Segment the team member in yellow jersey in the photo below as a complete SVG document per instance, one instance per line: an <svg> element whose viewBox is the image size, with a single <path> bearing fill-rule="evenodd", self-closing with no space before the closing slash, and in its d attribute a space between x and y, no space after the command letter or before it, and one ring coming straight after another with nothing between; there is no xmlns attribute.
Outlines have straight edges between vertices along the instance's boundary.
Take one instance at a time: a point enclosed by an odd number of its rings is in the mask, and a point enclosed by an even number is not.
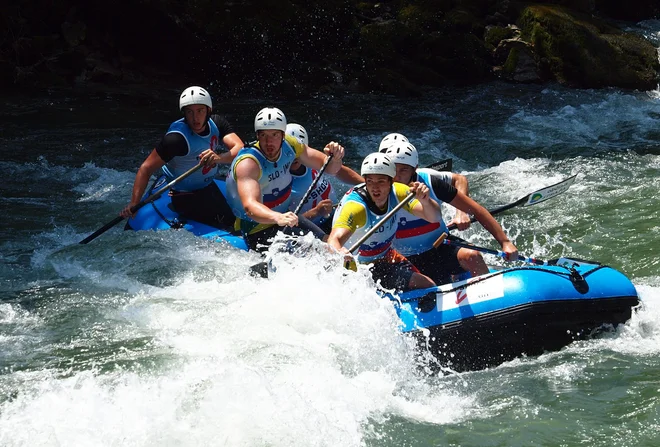
<svg viewBox="0 0 660 447"><path fill-rule="evenodd" d="M437 202L430 198L428 186L416 181L409 186L393 182L396 172L395 164L386 154L374 153L367 156L362 163L361 173L366 183L350 190L342 199L334 217L332 230L328 239L328 245L343 253L348 253L348 249L343 245L353 243L358 240L386 214L399 204L411 191L417 195L402 208L415 215L431 222L437 222L442 218L440 208ZM392 242L395 236L398 221L395 214L381 225L378 230L358 248L358 262L372 264L372 275L384 288L402 290L431 287L435 284L429 277L419 273L409 261L392 248Z"/></svg>

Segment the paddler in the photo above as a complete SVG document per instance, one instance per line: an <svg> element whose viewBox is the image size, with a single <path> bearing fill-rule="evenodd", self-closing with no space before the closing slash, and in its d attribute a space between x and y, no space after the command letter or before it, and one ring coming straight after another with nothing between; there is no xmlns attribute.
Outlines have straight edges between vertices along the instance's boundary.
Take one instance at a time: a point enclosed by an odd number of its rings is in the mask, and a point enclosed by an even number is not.
<svg viewBox="0 0 660 447"><path fill-rule="evenodd" d="M414 215L436 223L442 218L439 204L429 196L429 187L419 182L413 182L410 186L394 182L396 172L395 163L384 153L372 153L365 158L361 167L361 174L366 184L357 186L344 195L335 214L331 233L328 239L328 244L340 253L349 254L349 249L344 245L357 243L374 225L379 225L378 230L359 245L357 258L360 263L372 264L372 273L374 280L379 281L381 287L387 289L404 290L431 287L435 285L431 278L419 272L412 263L394 249L392 243L397 229L398 221L395 213L382 223L382 217L393 211L395 207L408 198L410 192L415 193L415 197L407 201L403 208Z"/></svg>
<svg viewBox="0 0 660 447"><path fill-rule="evenodd" d="M326 233L330 232L335 207L338 203L334 186L326 179L321 177L308 197L307 201L300 206L300 214L309 219ZM300 202L319 174L317 170L307 168L296 158L292 164L290 170L293 179L292 188L292 199L289 210L293 211L299 206ZM362 176L343 164L336 176L339 180L350 185L356 185L364 182ZM295 123L287 123L286 134L295 137L305 145L309 144L308 133L302 125Z"/></svg>
<svg viewBox="0 0 660 447"><path fill-rule="evenodd" d="M405 256L422 272L429 276L438 284L450 282L453 275L460 275L469 271L473 277L488 273L489 269L480 253L469 249L443 244L434 249L434 242L444 233L448 233L447 227L442 219L438 222L431 222L402 210L398 215L398 226L395 240L393 244L396 250ZM386 147L385 152L395 164L396 168L395 182L410 184L414 182L423 182L430 190L430 194L440 205L444 202L457 208L456 224L458 229L463 229L468 226L457 222L469 222L469 214L473 214L501 245L509 260L517 260L517 249L509 240L499 224L487 210L467 195L467 182L460 181L458 187L453 186L451 173L441 173L432 169L418 168L418 154L416 149L411 143L400 141ZM462 218L457 214L462 213Z"/></svg>
<svg viewBox="0 0 660 447"><path fill-rule="evenodd" d="M243 147L238 153L231 166L226 182L228 201L237 217L235 229L242 231L250 250L264 251L279 230L284 229L295 234L310 231L318 238L322 238L325 234L309 220L290 211L292 180L290 169L294 159L298 158L302 164L312 169L320 170L327 158L332 155L326 167L326 174L335 175L341 170L344 148L339 143L332 141L327 144L322 152L310 147L293 136L286 134L287 119L280 109L269 107L258 111L254 121L257 142L252 146Z"/></svg>
<svg viewBox="0 0 660 447"><path fill-rule="evenodd" d="M138 204L141 200L150 178L158 169L162 169L172 180L199 164L204 166L177 184L170 194L173 208L181 217L195 220L212 226L224 228L231 227L235 221L235 217L225 198L213 179L217 172L217 164L230 164L244 144L224 117L212 113L213 107L211 96L206 89L198 86L192 86L185 89L180 95L179 108L184 117L172 123L162 139L140 166L135 178L130 203L119 213L124 217L131 217L131 208Z"/></svg>

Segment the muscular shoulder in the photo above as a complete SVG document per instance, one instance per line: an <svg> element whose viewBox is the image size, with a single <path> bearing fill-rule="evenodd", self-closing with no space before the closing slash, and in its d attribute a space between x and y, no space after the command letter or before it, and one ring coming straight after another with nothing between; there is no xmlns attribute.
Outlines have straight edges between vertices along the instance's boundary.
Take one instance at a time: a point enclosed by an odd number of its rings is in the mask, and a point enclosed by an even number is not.
<svg viewBox="0 0 660 447"><path fill-rule="evenodd" d="M446 203L451 202L456 196L458 192L456 188L452 185L451 180L451 173L449 173L450 176L448 181L444 179L444 176L434 176L436 175L430 177L431 183L430 187L431 187L435 195L441 200Z"/></svg>
<svg viewBox="0 0 660 447"><path fill-rule="evenodd" d="M257 180L261 177L262 169L258 160L251 154L247 153L241 154L239 153L234 162L232 172L235 179L244 178L251 178Z"/></svg>
<svg viewBox="0 0 660 447"><path fill-rule="evenodd" d="M427 168L422 168L417 170L418 173L426 173L430 179L434 179L438 181L442 181L451 184L452 180L453 173L446 171L438 171L433 169Z"/></svg>
<svg viewBox="0 0 660 447"><path fill-rule="evenodd" d="M218 128L221 139L226 135L234 133L233 127L231 125L222 115L213 114L210 118Z"/></svg>
<svg viewBox="0 0 660 447"><path fill-rule="evenodd" d="M366 225L366 206L363 204L353 200L342 200L342 202L336 213L333 223L333 228L345 228L350 230L353 232L357 229Z"/></svg>
<svg viewBox="0 0 660 447"><path fill-rule="evenodd" d="M294 150L296 154L296 157L300 156L304 149L304 145L296 138L292 136L287 134L286 136L285 134L285 140Z"/></svg>
<svg viewBox="0 0 660 447"><path fill-rule="evenodd" d="M170 132L163 137L156 147L156 151L162 160L167 163L177 156L183 156L187 154L189 150L188 144L184 136L178 132Z"/></svg>

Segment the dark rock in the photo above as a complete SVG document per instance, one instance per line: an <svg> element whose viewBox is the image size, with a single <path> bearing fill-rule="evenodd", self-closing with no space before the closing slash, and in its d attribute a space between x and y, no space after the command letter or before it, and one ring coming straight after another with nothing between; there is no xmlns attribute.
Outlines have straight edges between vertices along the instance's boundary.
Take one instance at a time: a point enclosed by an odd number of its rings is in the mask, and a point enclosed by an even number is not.
<svg viewBox="0 0 660 447"><path fill-rule="evenodd" d="M660 18L660 2L657 0L628 0L624 1L618 0L595 0L595 9L599 14L620 20L639 21L646 19Z"/></svg>
<svg viewBox="0 0 660 447"><path fill-rule="evenodd" d="M72 47L76 47L85 41L86 33L86 25L79 21L74 23L68 22L64 22L62 25L62 34L67 44Z"/></svg>
<svg viewBox="0 0 660 447"><path fill-rule="evenodd" d="M566 85L584 88L599 88L611 86L623 88L648 90L657 87L660 65L656 48L641 36L624 32L613 26L590 16L570 11L562 7L546 5L535 5L525 8L521 16L520 23L523 39L532 44L541 72Z"/></svg>
<svg viewBox="0 0 660 447"><path fill-rule="evenodd" d="M501 41L495 51L496 55L495 60L504 60L503 64L494 67L495 73L500 77L507 80L523 83L539 83L542 79L538 67L532 45L518 38L512 39L505 39Z"/></svg>
<svg viewBox="0 0 660 447"><path fill-rule="evenodd" d="M484 41L488 49L492 51L496 49L502 40L516 38L520 37L521 32L519 28L515 25L508 25L506 26L487 26L484 35Z"/></svg>
<svg viewBox="0 0 660 447"><path fill-rule="evenodd" d="M492 15L486 16L485 21L486 25L506 25L510 23L511 22L511 18L510 17L499 12L496 12L496 13Z"/></svg>
<svg viewBox="0 0 660 447"><path fill-rule="evenodd" d="M6 88L59 84L97 84L109 86L131 83L156 83L176 90L188 84L218 85L223 96L297 97L335 91L388 92L416 95L426 86L482 82L493 78L492 71L514 82L532 82L535 73L542 79L558 80L570 86L654 87L658 66L654 48L641 38L624 33L612 26L607 28L594 15L636 20L658 12L658 0L633 0L623 3L612 0L551 0L534 5L511 0L413 0L400 1L344 0L237 0L221 3L210 0L105 0L42 2L38 0L21 0L0 9L5 28L0 29L0 82ZM508 39L516 39L515 22L525 31L523 40L532 46Z"/></svg>

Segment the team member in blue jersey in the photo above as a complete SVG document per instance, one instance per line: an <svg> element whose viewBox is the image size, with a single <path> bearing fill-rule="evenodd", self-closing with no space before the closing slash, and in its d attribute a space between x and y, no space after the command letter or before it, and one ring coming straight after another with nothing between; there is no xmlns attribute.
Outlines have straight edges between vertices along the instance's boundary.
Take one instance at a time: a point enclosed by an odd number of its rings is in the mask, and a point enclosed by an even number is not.
<svg viewBox="0 0 660 447"><path fill-rule="evenodd" d="M402 210L398 215L398 227L394 244L395 248L404 255L422 272L429 276L438 284L450 282L451 276L469 271L474 276L490 272L480 253L473 250L445 245L434 248L433 243L448 229L443 221L431 222ZM461 191L456 190L454 197L446 195L448 181L447 176L434 170L424 168L418 169L418 154L416 148L409 143L399 142L388 147L385 153L391 158L396 165L395 181L407 184L414 182L422 182L430 188L430 196L440 203L445 202L468 214L474 214L477 219L496 239L502 245L502 249L512 260L517 258L517 250L508 239L500 226L488 211Z"/></svg>
<svg viewBox="0 0 660 447"><path fill-rule="evenodd" d="M374 153L367 156L362 163L361 174L365 180L365 184L357 186L344 195L336 212L328 242L330 246L343 253L348 253L348 249L345 245L351 246L356 243L386 214L404 200L411 190L415 193L415 197L402 208L414 215L436 223L442 218L439 204L429 196L429 189L424 183L416 182L409 186L394 182L396 171L394 163L386 154ZM378 230L359 246L357 258L360 263L372 264L372 275L384 288L402 290L430 287L434 285L433 280L420 272L403 256L392 247L399 220L394 215L381 225ZM450 194L451 186L447 185L447 198Z"/></svg>
<svg viewBox="0 0 660 447"><path fill-rule="evenodd" d="M442 171L433 171L438 178L448 182L458 190L467 195L469 195L469 186L467 178L463 175L457 173ZM386 153L388 148L396 144L410 143L407 137L399 133L390 133L381 140L379 147L379 152ZM462 231L470 227L471 223L470 216L460 210L456 210L455 216L449 224L455 224L458 229Z"/></svg>
<svg viewBox="0 0 660 447"><path fill-rule="evenodd" d="M242 231L250 249L261 251L268 246L269 242L281 227L288 227L313 232L320 239L324 234L312 223L304 217L300 218L290 210L292 186L293 179L290 170L293 160L298 158L304 166L319 170L329 154L334 156L325 169L328 174L335 175L341 169L344 149L339 143L331 142L325 146L324 152L311 148L294 137L286 134L286 117L278 108L264 108L255 117L254 126L258 142L253 146L247 146L241 149L234 160L227 176L227 186L228 200L237 217L235 228Z"/></svg>
<svg viewBox="0 0 660 447"><path fill-rule="evenodd" d="M326 233L330 233L334 206L337 202L336 193L331 183L325 178L321 178L309 195L307 201L300 207L300 214L309 219ZM318 171L305 167L297 158L293 163L290 170L293 178L290 210L294 211L318 175ZM336 175L338 179L350 185L355 185L365 181L356 172L342 164L341 170ZM294 123L288 123L286 127L286 134L295 137L305 145L309 145L307 132L302 125Z"/></svg>
<svg viewBox="0 0 660 447"><path fill-rule="evenodd" d="M184 117L172 123L164 137L139 168L133 186L131 201L121 212L122 217L131 217L130 209L140 202L152 174L161 168L169 176L173 178L178 177L199 163L204 166L179 183L170 192L173 207L183 218L187 218L218 227L225 227L233 225L235 217L225 198L213 180L217 170L217 163L230 164L244 143L234 132L227 120L219 115L212 114L212 98L206 90L196 85L183 90L178 104ZM225 150L217 154L223 145Z"/></svg>

